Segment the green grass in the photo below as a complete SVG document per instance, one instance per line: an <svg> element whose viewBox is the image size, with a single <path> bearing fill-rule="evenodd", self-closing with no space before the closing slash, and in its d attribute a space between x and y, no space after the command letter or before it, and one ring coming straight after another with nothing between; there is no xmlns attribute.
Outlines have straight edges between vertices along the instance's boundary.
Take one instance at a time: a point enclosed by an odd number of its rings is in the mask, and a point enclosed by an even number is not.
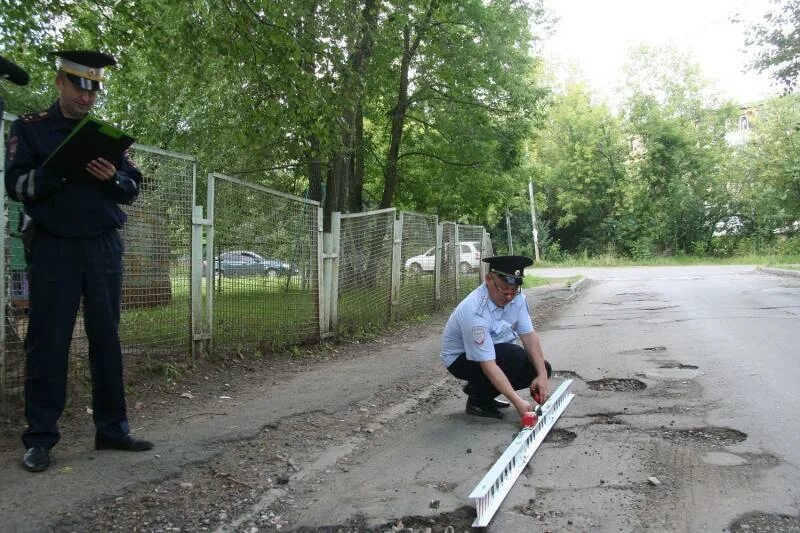
<svg viewBox="0 0 800 533"><path fill-rule="evenodd" d="M523 288L531 288L550 284L561 280L555 280L551 278L545 278L527 275L523 279Z"/></svg>

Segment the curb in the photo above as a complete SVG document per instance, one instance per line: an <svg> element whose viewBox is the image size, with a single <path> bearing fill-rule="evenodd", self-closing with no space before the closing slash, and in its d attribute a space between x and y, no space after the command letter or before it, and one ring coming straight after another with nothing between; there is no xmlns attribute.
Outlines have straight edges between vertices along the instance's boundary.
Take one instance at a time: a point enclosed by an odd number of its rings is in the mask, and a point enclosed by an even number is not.
<svg viewBox="0 0 800 533"><path fill-rule="evenodd" d="M589 279L584 276L581 276L581 278L575 282L569 285L568 287L572 292L576 293L583 289Z"/></svg>
<svg viewBox="0 0 800 533"><path fill-rule="evenodd" d="M756 269L757 271L780 276L787 277L791 277L800 278L800 270L782 269L768 267L764 267L758 266Z"/></svg>

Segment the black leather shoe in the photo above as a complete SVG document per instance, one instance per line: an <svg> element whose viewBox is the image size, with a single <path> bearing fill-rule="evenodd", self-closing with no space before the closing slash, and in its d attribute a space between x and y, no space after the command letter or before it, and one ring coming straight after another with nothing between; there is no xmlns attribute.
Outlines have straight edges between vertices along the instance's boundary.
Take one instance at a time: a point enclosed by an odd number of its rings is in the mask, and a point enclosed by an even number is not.
<svg viewBox="0 0 800 533"><path fill-rule="evenodd" d="M471 415L492 418L501 419L504 417L504 413L500 412L494 405L488 404L481 404L468 399L466 406L466 413Z"/></svg>
<svg viewBox="0 0 800 533"><path fill-rule="evenodd" d="M50 464L49 449L42 447L32 447L27 449L22 460L22 467L31 472L41 472L47 469Z"/></svg>
<svg viewBox="0 0 800 533"><path fill-rule="evenodd" d="M462 388L463 392L469 396L472 396L478 394L471 382L467 382ZM510 407L510 402L503 400L493 399L493 405L495 408L504 409Z"/></svg>
<svg viewBox="0 0 800 533"><path fill-rule="evenodd" d="M494 407L500 409L504 409L510 407L510 402L504 400L494 399L492 399Z"/></svg>
<svg viewBox="0 0 800 533"><path fill-rule="evenodd" d="M95 442L95 450L101 450L112 449L126 451L145 451L153 448L153 443L143 439L138 439L129 435L127 435L120 439L110 439L96 435Z"/></svg>

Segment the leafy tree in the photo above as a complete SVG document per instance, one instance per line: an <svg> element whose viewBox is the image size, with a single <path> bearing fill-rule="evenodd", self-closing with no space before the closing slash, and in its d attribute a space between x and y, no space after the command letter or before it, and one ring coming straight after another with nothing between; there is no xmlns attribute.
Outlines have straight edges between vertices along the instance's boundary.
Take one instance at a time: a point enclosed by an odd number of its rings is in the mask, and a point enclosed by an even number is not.
<svg viewBox="0 0 800 533"><path fill-rule="evenodd" d="M764 14L762 22L753 25L748 28L745 41L748 46L755 46L759 48L756 58L750 66L760 72L769 71L772 77L789 91L796 89L800 72L800 0L772 0L773 9Z"/></svg>
<svg viewBox="0 0 800 533"><path fill-rule="evenodd" d="M547 119L546 125L536 144L536 155L541 164L541 174L536 181L544 197L542 218L549 221L549 234L567 250L604 251L616 238L613 217L619 206L627 172L625 166L627 148L619 122L611 113L607 106L594 104L590 95L581 83L567 85L564 95L556 97Z"/></svg>
<svg viewBox="0 0 800 533"><path fill-rule="evenodd" d="M727 208L729 200L726 178L721 172L724 162L729 156L729 148L725 140L726 126L737 114L733 106L717 102L693 61L671 49L654 49L642 47L632 55L628 68L629 76L627 87L631 93L626 103L625 118L634 149L629 166L630 177L625 196L625 208L620 217L626 221L628 251L635 255L647 255L654 252L690 253L711 238L715 225Z"/></svg>
<svg viewBox="0 0 800 533"><path fill-rule="evenodd" d="M381 204L434 212L451 220L482 222L495 204L505 204L505 198L521 190L512 170L521 164L521 148L540 112L543 90L537 86L536 64L529 51L530 34L527 20L538 13L527 4L505 1L488 3L475 0L466 2L406 2L390 15L380 34L374 73L376 79L395 80L376 87L368 114L371 118L369 145L374 156L373 176L384 176L383 182L373 182L369 187L371 197L380 199Z"/></svg>
<svg viewBox="0 0 800 533"><path fill-rule="evenodd" d="M390 204L465 218L484 216L486 205L516 188L512 170L520 164L519 148L539 110L541 94L530 49L529 18L540 12L540 3L425 0L408 0L391 4L378 0L294 0L285 2L234 0L212 3L201 0L167 3L151 0L30 0L21 4L0 0L4 8L3 43L25 43L13 56L52 76L47 50L70 47L101 48L115 54L123 68L115 70L98 112L130 129L141 142L196 155L204 169L235 175L286 191L325 200L328 210L354 211L366 205ZM9 108L23 110L46 106L54 95L50 88L9 101ZM469 197L463 206L459 193ZM398 89L405 83L407 94Z"/></svg>
<svg viewBox="0 0 800 533"><path fill-rule="evenodd" d="M731 185L734 195L735 215L742 224L762 242L767 243L775 237L775 230L791 229L800 216L800 94L792 94L772 99L759 106L746 143L736 150L730 164Z"/></svg>

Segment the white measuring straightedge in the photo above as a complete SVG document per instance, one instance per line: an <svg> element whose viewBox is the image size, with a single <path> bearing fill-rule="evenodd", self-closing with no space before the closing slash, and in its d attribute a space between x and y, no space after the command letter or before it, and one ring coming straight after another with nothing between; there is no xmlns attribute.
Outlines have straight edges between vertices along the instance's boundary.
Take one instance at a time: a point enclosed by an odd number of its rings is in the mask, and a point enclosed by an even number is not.
<svg viewBox="0 0 800 533"><path fill-rule="evenodd" d="M520 431L505 451L473 490L469 496L475 503L477 516L471 527L486 527L522 471L557 420L575 395L569 391L573 380L567 379L561 384L542 407L542 415L533 427L525 428Z"/></svg>

